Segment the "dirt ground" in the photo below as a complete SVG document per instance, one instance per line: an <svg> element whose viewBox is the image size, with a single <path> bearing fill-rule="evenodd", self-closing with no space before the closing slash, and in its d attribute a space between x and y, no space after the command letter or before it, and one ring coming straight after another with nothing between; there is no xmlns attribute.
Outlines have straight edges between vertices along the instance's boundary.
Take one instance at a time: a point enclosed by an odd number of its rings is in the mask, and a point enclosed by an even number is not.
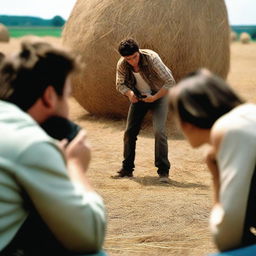
<svg viewBox="0 0 256 256"><path fill-rule="evenodd" d="M168 130L169 138L169 157L171 164L171 184L162 184L158 181L153 159L154 153L154 140L150 126L144 128L139 137L137 144L135 177L127 179L114 179L110 177L120 168L122 159L122 139L125 126L125 120L112 120L96 117L87 113L74 99L70 99L71 113L71 118L87 130L92 147L92 160L88 174L95 188L103 197L106 205L108 216L108 225L104 248L110 256L123 255L177 255L189 255L193 256L204 255L216 251L208 229L208 220L212 202L212 194L211 179L206 167L203 162L205 147L197 150L192 150L179 133L175 131L173 125L169 124ZM246 100L256 103L256 95L255 91L256 83L256 43L245 45L234 42L231 46L231 68L228 81ZM7 44L0 43L0 51L10 53L18 47L19 39L13 39ZM44 39L59 44L61 39L51 38Z"/></svg>

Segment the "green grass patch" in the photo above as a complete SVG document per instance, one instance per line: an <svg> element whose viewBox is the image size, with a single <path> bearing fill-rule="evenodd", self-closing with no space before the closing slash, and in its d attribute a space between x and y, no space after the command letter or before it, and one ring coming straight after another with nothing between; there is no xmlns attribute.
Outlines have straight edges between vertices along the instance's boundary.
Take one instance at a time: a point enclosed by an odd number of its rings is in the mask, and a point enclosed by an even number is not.
<svg viewBox="0 0 256 256"><path fill-rule="evenodd" d="M46 36L60 37L62 32L62 28L57 27L8 27L8 32L9 30L10 37L22 37L28 35L33 35L41 37Z"/></svg>

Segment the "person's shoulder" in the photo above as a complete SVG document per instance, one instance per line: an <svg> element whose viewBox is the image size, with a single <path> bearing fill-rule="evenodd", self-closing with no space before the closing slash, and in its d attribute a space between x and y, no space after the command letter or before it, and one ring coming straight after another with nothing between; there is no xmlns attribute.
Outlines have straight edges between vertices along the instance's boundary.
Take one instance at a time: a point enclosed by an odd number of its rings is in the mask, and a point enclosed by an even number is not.
<svg viewBox="0 0 256 256"><path fill-rule="evenodd" d="M118 60L117 63L118 64L122 63L122 61L123 63L125 59L123 59L125 58L121 56Z"/></svg>
<svg viewBox="0 0 256 256"><path fill-rule="evenodd" d="M159 56L158 53L157 54L154 50L148 49L141 49L139 50L141 54L152 57L158 57Z"/></svg>
<svg viewBox="0 0 256 256"><path fill-rule="evenodd" d="M210 137L211 141L211 144L215 146L217 148L219 147L222 141L226 134L236 127L235 122L236 124L236 119L233 118L232 110L226 114L222 116L216 121L211 129Z"/></svg>
<svg viewBox="0 0 256 256"><path fill-rule="evenodd" d="M243 104L242 104L238 107L236 108L236 112L235 112L238 116L250 118L251 120L254 119L256 120L256 104L252 103L245 103Z"/></svg>
<svg viewBox="0 0 256 256"><path fill-rule="evenodd" d="M23 139L18 141L20 146L19 145L17 152L18 155L22 155L24 151L32 151L37 152L41 151L42 152L37 154L41 155L45 154L43 152L47 152L46 148L47 149L53 149L53 151L59 151L56 140L51 137L36 123L35 124L27 127L19 132L19 137L20 135ZM53 155L51 154L53 153L49 154L47 155Z"/></svg>
<svg viewBox="0 0 256 256"><path fill-rule="evenodd" d="M236 107L227 113L222 116L214 123L213 130L219 131L221 130L234 129L240 129L249 123L245 120L252 120L256 123L256 104L245 103Z"/></svg>
<svg viewBox="0 0 256 256"><path fill-rule="evenodd" d="M123 65L125 62L125 60L123 56L122 56L118 59L117 64L117 66Z"/></svg>
<svg viewBox="0 0 256 256"><path fill-rule="evenodd" d="M15 105L7 102L0 101L0 132L4 132L5 136L0 137L0 141L2 142L7 139L11 141L12 140L16 141L16 143L22 142L26 142L25 137L32 138L34 137L37 138L38 132L36 132L39 127L35 120L29 115L25 112L23 111Z"/></svg>
<svg viewBox="0 0 256 256"><path fill-rule="evenodd" d="M251 116L255 116L255 123L256 121L256 105L252 104L242 104L225 114L216 121L213 126L211 130L211 142L216 145L219 145L228 132L228 134L236 135L240 135L243 133L247 126L247 121L243 121ZM248 117L246 118L245 119L246 114Z"/></svg>
<svg viewBox="0 0 256 256"><path fill-rule="evenodd" d="M9 120L7 119L12 119L14 115L16 118L17 119L21 118L24 119L31 119L27 116L29 115L20 109L20 108L13 104L2 100L0 100L0 122L4 122Z"/></svg>
<svg viewBox="0 0 256 256"><path fill-rule="evenodd" d="M227 127L224 125L220 125L215 123L215 124L212 128L210 134L210 141L214 148L217 149L218 149L224 137L227 130Z"/></svg>
<svg viewBox="0 0 256 256"><path fill-rule="evenodd" d="M36 143L45 142L54 143L54 140L48 136L36 122L28 114L24 112L14 105L9 103L3 102L0 101L0 133L4 134L4 136L1 136L0 141L1 145L5 145L3 146L0 151L1 156L14 159L20 155L23 151L31 145Z"/></svg>
<svg viewBox="0 0 256 256"><path fill-rule="evenodd" d="M117 66L117 70L121 70L125 69L127 64L124 58L124 57L121 56L118 61L117 64L116 68Z"/></svg>
<svg viewBox="0 0 256 256"><path fill-rule="evenodd" d="M140 49L140 52L142 56L142 64L143 62L146 66L148 64L146 63L150 63L154 65L158 63L159 63L160 57L156 52L150 49Z"/></svg>
<svg viewBox="0 0 256 256"><path fill-rule="evenodd" d="M62 169L65 168L65 158L63 153L61 149L57 144L50 140L39 140L29 144L26 149L25 147L20 153L17 159L19 159L16 161L26 166L26 165L39 166L49 166L47 167L56 166L62 166ZM47 161L44 160L47 159Z"/></svg>

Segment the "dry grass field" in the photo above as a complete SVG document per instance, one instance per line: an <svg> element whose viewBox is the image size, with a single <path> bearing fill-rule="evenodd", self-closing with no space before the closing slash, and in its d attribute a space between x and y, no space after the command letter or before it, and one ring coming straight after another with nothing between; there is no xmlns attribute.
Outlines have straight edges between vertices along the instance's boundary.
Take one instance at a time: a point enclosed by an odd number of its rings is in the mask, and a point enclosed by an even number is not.
<svg viewBox="0 0 256 256"><path fill-rule="evenodd" d="M154 153L154 140L150 126L146 126L142 131L137 142L135 178L115 179L110 177L120 168L122 159L122 139L125 126L125 120L111 120L103 118L99 118L89 114L83 109L78 104L74 99L70 99L71 111L71 118L87 130L89 139L92 145L93 157L88 174L94 187L103 197L107 208L108 218L108 227L104 247L110 256L121 255L154 255L158 256L163 255L189 255L194 256L205 255L216 250L208 230L208 220L212 202L211 179L206 167L203 162L204 148L197 150L192 150L184 139L174 128L171 121L168 128L169 140L169 157L172 164L170 184L162 184L158 181L153 159ZM248 101L256 103L256 43L245 45L234 42L231 47L231 68L228 78L229 83ZM19 39L11 39L9 44L0 43L0 51L11 53L17 48ZM60 39L54 38L46 38L46 40L60 44Z"/></svg>

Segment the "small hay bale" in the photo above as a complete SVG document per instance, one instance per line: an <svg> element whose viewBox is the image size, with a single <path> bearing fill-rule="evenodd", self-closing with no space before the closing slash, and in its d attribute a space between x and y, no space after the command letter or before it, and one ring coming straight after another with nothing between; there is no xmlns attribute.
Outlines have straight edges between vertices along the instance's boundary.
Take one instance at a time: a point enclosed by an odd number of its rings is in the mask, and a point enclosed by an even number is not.
<svg viewBox="0 0 256 256"><path fill-rule="evenodd" d="M238 37L237 33L234 31L230 31L230 41L233 42L237 41Z"/></svg>
<svg viewBox="0 0 256 256"><path fill-rule="evenodd" d="M20 38L21 41L29 41L33 42L38 41L45 41L42 39L43 38L35 35L29 34L27 35L25 35Z"/></svg>
<svg viewBox="0 0 256 256"><path fill-rule="evenodd" d="M5 25L4 25L0 23L0 42L9 42L10 38L8 30Z"/></svg>
<svg viewBox="0 0 256 256"><path fill-rule="evenodd" d="M65 25L62 36L64 45L80 55L85 65L81 75L74 77L73 82L74 86L73 90L75 98L87 111L94 114L116 116L126 116L129 103L115 88L115 76L116 66L119 56L117 49L119 43L123 38L132 37L139 42L140 48L146 48L154 50L158 53L166 65L172 70L174 76L177 82L188 73L202 67L207 68L225 79L229 71L230 53L230 28L228 23L227 12L224 0L204 1L198 0L194 1L188 0L128 0L95 0L91 1L77 0L70 16Z"/></svg>
<svg viewBox="0 0 256 256"><path fill-rule="evenodd" d="M244 32L240 34L240 41L242 44L246 44L250 43L251 39L250 33L249 35L247 32Z"/></svg>

